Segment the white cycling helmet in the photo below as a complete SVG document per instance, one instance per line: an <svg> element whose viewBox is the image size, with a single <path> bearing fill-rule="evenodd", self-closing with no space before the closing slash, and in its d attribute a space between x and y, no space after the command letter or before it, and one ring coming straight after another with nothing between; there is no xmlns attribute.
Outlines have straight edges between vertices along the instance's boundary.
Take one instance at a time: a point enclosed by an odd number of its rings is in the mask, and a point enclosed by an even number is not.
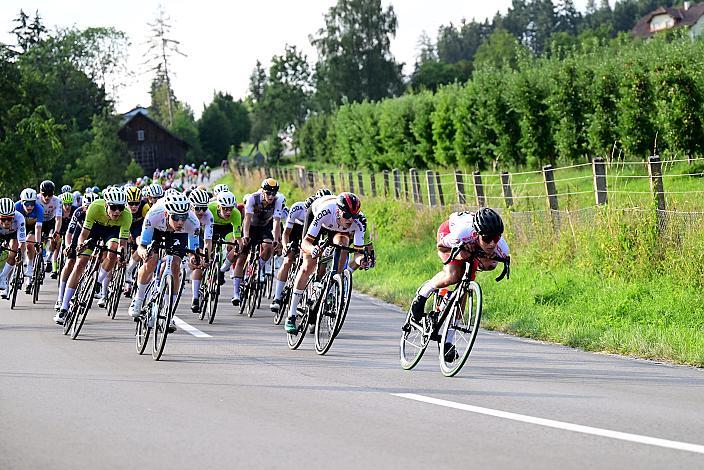
<svg viewBox="0 0 704 470"><path fill-rule="evenodd" d="M120 188L116 187L112 187L104 191L103 198L106 204L113 205L123 205L123 206L127 204L127 198L125 192Z"/></svg>
<svg viewBox="0 0 704 470"><path fill-rule="evenodd" d="M164 191L161 185L157 183L154 183L149 186L149 196L156 198L160 198L164 196Z"/></svg>
<svg viewBox="0 0 704 470"><path fill-rule="evenodd" d="M150 195L150 190L149 186L144 186L146 187L142 187L141 190L142 197L146 197Z"/></svg>
<svg viewBox="0 0 704 470"><path fill-rule="evenodd" d="M225 184L217 184L213 189L213 193L216 197L217 196L222 192L229 192L230 190L229 186Z"/></svg>
<svg viewBox="0 0 704 470"><path fill-rule="evenodd" d="M61 188L61 193L73 192L72 191L72 187L69 185L63 185Z"/></svg>
<svg viewBox="0 0 704 470"><path fill-rule="evenodd" d="M24 202L25 201L36 201L37 197L37 191L31 188L26 188L21 192L20 196L20 200Z"/></svg>
<svg viewBox="0 0 704 470"><path fill-rule="evenodd" d="M164 196L167 197L171 196L175 194L180 194L180 192L176 189L172 188L168 188L164 193Z"/></svg>
<svg viewBox="0 0 704 470"><path fill-rule="evenodd" d="M82 203L84 207L88 207L92 202L98 199L98 196L94 193L85 191L87 192L84 194Z"/></svg>
<svg viewBox="0 0 704 470"><path fill-rule="evenodd" d="M190 208L190 203L186 196L180 193L176 192L166 196L165 201L165 207L168 212L172 214L185 214L189 212Z"/></svg>
<svg viewBox="0 0 704 470"><path fill-rule="evenodd" d="M449 223L450 235L452 235L457 245L468 243L470 240L472 235L475 231L473 226L474 216L468 212L452 213L449 218Z"/></svg>
<svg viewBox="0 0 704 470"><path fill-rule="evenodd" d="M15 212L15 208L14 203L11 198L2 198L0 201L0 216L13 216Z"/></svg>
<svg viewBox="0 0 704 470"><path fill-rule="evenodd" d="M235 207L236 203L236 197L231 191L225 191L218 194L216 199L219 206L227 208Z"/></svg>
<svg viewBox="0 0 704 470"><path fill-rule="evenodd" d="M206 191L199 189L195 189L190 192L189 198L190 202L196 207L207 207L209 202L209 197Z"/></svg>

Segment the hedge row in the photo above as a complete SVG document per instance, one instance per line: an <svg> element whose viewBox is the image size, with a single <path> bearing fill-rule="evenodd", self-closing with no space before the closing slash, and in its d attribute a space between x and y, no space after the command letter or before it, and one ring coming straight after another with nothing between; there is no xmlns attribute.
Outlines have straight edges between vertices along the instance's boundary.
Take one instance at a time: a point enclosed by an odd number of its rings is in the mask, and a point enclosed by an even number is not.
<svg viewBox="0 0 704 470"><path fill-rule="evenodd" d="M380 101L344 104L331 114L312 114L297 133L296 138L303 159L343 165L351 168L364 167L374 169L444 167L486 168L499 166L505 168L584 162L595 156L614 156L636 160L653 153L676 156L697 156L703 154L704 86L704 41L669 35L648 41L622 40L592 48L583 45L581 52L572 52L565 58L523 58L517 70L489 68L478 70L466 84L444 86L434 94L427 92Z"/></svg>

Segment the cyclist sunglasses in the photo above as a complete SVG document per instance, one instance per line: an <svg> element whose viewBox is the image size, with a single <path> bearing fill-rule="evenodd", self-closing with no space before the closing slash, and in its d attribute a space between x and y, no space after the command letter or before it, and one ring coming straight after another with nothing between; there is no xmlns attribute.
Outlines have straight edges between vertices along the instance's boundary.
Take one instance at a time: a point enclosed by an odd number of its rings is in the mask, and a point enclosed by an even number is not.
<svg viewBox="0 0 704 470"><path fill-rule="evenodd" d="M48 198L49 197L53 197L54 195L54 193L50 193L42 192L39 194L43 195L43 196Z"/></svg>
<svg viewBox="0 0 704 470"><path fill-rule="evenodd" d="M125 205L121 204L108 204L108 208L112 211L124 211L125 207Z"/></svg>
<svg viewBox="0 0 704 470"><path fill-rule="evenodd" d="M188 218L188 214L171 214L170 216L173 221L178 222L183 222L187 220Z"/></svg>
<svg viewBox="0 0 704 470"><path fill-rule="evenodd" d="M341 215L343 218L348 219L358 219L360 216L360 214L354 214L347 212L343 211Z"/></svg>
<svg viewBox="0 0 704 470"><path fill-rule="evenodd" d="M208 210L208 207L194 207L194 210L198 212L204 212Z"/></svg>
<svg viewBox="0 0 704 470"><path fill-rule="evenodd" d="M0 218L0 222L7 222L12 221L14 220L14 216L3 216L1 217Z"/></svg>
<svg viewBox="0 0 704 470"><path fill-rule="evenodd" d="M22 201L22 205L30 207L32 207L36 206L36 202L34 201Z"/></svg>
<svg viewBox="0 0 704 470"><path fill-rule="evenodd" d="M481 237L483 242L488 244L493 242L494 243L498 243L501 237L501 235L490 236L486 236L482 235Z"/></svg>
<svg viewBox="0 0 704 470"><path fill-rule="evenodd" d="M142 203L138 202L128 202L128 205L132 207L137 207Z"/></svg>
<svg viewBox="0 0 704 470"><path fill-rule="evenodd" d="M264 193L269 196L274 196L278 193L275 191L269 191L265 190Z"/></svg>

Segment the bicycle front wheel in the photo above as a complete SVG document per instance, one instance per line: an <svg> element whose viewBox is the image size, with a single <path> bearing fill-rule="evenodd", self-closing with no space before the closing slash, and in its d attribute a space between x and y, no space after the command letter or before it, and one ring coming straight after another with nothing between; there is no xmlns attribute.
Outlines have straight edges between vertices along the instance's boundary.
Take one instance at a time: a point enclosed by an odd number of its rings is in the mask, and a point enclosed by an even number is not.
<svg viewBox="0 0 704 470"><path fill-rule="evenodd" d="M44 268L43 258L39 252L35 257L34 263L34 267L32 283L32 303L36 305L38 298L40 286L42 282L42 276Z"/></svg>
<svg viewBox="0 0 704 470"><path fill-rule="evenodd" d="M338 335L344 323L348 311L351 298L352 286L352 276L350 272L346 269L341 273L342 279L342 301L341 310L336 327L335 332L335 336Z"/></svg>
<svg viewBox="0 0 704 470"><path fill-rule="evenodd" d="M460 295L454 297L450 306L450 311L442 327L439 360L442 373L447 377L455 376L466 362L471 351L479 329L482 307L482 294L480 286L475 281L470 281L467 290Z"/></svg>
<svg viewBox="0 0 704 470"><path fill-rule="evenodd" d="M118 309L123 287L125 274L125 268L121 266L116 269L108 287L108 299L107 312L111 319L114 319Z"/></svg>
<svg viewBox="0 0 704 470"><path fill-rule="evenodd" d="M172 315L172 303L173 281L173 276L168 273L161 281L158 304L157 314L154 323L154 339L152 355L154 360L159 360L163 353L168 335L168 328Z"/></svg>
<svg viewBox="0 0 704 470"><path fill-rule="evenodd" d="M73 296L78 296L78 303L71 331L71 338L75 340L80 332L87 316L88 311L92 305L94 288L97 283L98 272L96 268L94 273L93 271L94 267L92 264L87 268L89 273L86 278L86 282L84 283L80 293L76 292Z"/></svg>
<svg viewBox="0 0 704 470"><path fill-rule="evenodd" d="M341 311L343 307L342 303L343 299L343 282L341 276L336 273L331 279L322 295L315 324L315 351L320 355L326 354L330 348L334 340L337 333L337 326L340 320Z"/></svg>
<svg viewBox="0 0 704 470"><path fill-rule="evenodd" d="M13 269L10 286L11 290L10 296L11 304L11 309L15 309L17 294L21 287L23 273L22 272L22 261L17 261Z"/></svg>

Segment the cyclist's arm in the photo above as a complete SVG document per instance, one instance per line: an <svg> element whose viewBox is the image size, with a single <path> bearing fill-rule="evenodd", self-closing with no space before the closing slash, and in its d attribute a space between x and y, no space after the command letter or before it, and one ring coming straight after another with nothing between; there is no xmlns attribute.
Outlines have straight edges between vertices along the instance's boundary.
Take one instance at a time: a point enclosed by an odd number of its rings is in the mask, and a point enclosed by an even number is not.
<svg viewBox="0 0 704 470"><path fill-rule="evenodd" d="M62 214L63 210L63 206L57 210L57 213L55 217L55 223L54 234L56 234L60 233L62 225L63 218Z"/></svg>
<svg viewBox="0 0 704 470"><path fill-rule="evenodd" d="M292 228L288 228L288 227L283 231L282 240L282 245L284 246L288 245L289 241L289 237L292 230Z"/></svg>
<svg viewBox="0 0 704 470"><path fill-rule="evenodd" d="M274 242L277 243L281 241L281 219L276 217L275 216L273 220L274 224Z"/></svg>
<svg viewBox="0 0 704 470"><path fill-rule="evenodd" d="M251 223L252 215L251 213L245 213L245 217L244 222L242 225L242 236L246 238L250 237L249 236L250 227Z"/></svg>

